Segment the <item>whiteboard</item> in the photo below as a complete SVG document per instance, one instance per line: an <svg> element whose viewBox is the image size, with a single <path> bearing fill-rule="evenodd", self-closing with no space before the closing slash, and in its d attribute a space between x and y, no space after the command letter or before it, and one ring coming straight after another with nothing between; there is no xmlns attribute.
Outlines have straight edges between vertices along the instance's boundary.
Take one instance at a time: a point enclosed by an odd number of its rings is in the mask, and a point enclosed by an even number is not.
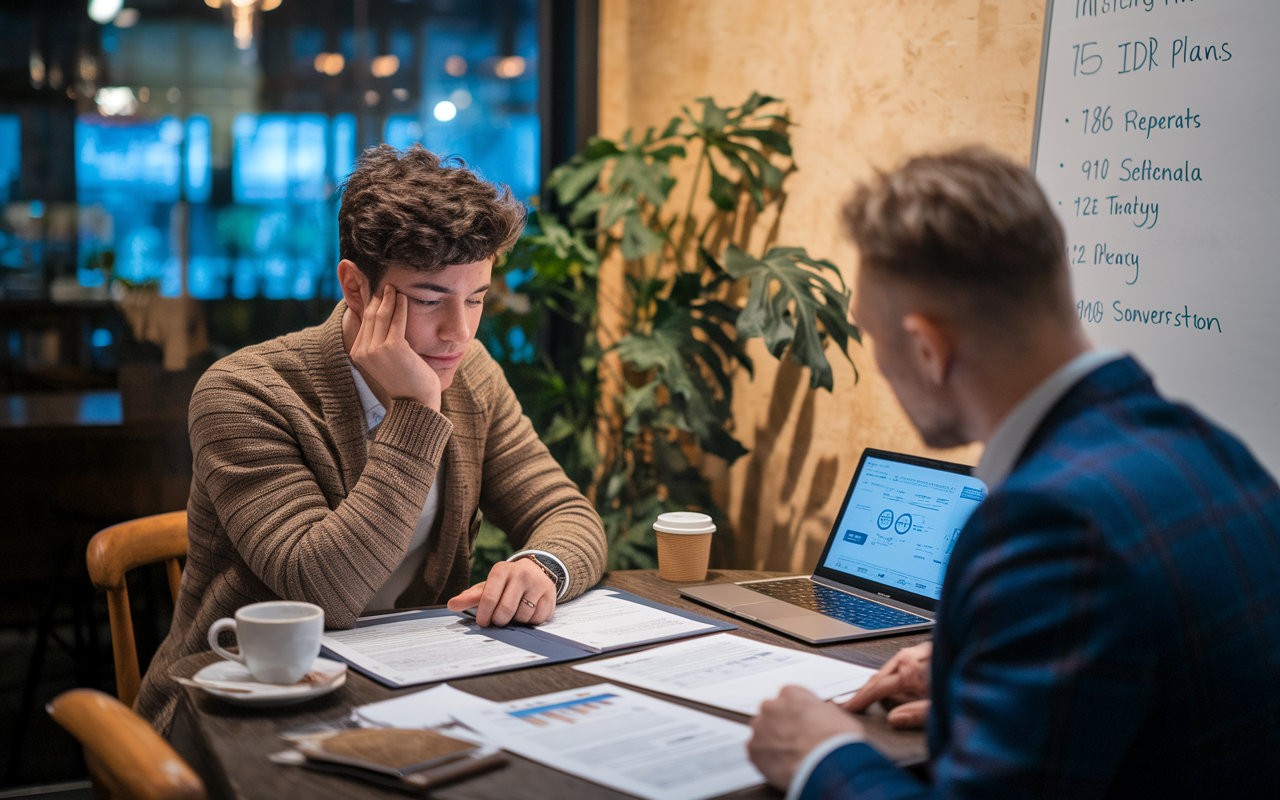
<svg viewBox="0 0 1280 800"><path fill-rule="evenodd" d="M1093 343L1132 352L1154 376L1161 392L1190 404L1241 439L1273 474L1280 474L1280 0L1048 0L1032 168L1065 226L1077 310Z"/></svg>

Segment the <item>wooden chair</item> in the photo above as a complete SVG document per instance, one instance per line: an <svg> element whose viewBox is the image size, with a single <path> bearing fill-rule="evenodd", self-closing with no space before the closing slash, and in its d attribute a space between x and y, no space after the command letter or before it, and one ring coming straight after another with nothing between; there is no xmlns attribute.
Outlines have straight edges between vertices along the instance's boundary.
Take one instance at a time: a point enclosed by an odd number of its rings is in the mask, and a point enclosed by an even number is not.
<svg viewBox="0 0 1280 800"><path fill-rule="evenodd" d="M187 516L185 510L139 518L105 528L93 536L87 548L87 565L90 578L95 587L107 593L118 698L125 706L132 707L140 687L140 674L125 575L131 570L147 564L165 561L172 598L177 601L181 575L178 559L187 553Z"/></svg>
<svg viewBox="0 0 1280 800"><path fill-rule="evenodd" d="M142 800L205 800L207 794L203 782L189 766L149 724L121 702L98 690L80 688L66 691L55 698L46 708L54 720L73 735L82 744L94 784L96 798L138 798Z"/></svg>

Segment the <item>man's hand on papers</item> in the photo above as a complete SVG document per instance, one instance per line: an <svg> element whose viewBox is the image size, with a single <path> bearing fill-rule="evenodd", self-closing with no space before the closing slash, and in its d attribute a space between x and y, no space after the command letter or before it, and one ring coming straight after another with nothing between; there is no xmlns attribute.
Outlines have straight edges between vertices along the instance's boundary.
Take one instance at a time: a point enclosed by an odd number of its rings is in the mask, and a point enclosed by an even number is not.
<svg viewBox="0 0 1280 800"><path fill-rule="evenodd" d="M494 565L487 580L471 587L448 601L447 607L454 612L476 607L476 621L482 626L502 626L514 621L525 624L538 624L549 621L554 614L556 601L556 586L531 559L524 558L511 562L502 561Z"/></svg>
<svg viewBox="0 0 1280 800"><path fill-rule="evenodd" d="M751 722L753 734L748 744L748 754L752 762L774 787L786 791L796 770L809 752L832 736L843 734L864 735L862 724L832 703L824 701L806 689L796 686L786 686L776 699L763 703L760 714Z"/></svg>
<svg viewBox="0 0 1280 800"><path fill-rule="evenodd" d="M350 357L368 380L391 400L402 399L412 400L439 411L441 402L441 381L436 373L410 345L406 338L409 298L387 283L382 292L372 296L364 310L358 333L350 351Z"/></svg>
<svg viewBox="0 0 1280 800"><path fill-rule="evenodd" d="M923 728L928 714L929 705L931 641L899 650L843 707L846 711L857 712L863 711L879 699L889 711L887 720L894 728Z"/></svg>

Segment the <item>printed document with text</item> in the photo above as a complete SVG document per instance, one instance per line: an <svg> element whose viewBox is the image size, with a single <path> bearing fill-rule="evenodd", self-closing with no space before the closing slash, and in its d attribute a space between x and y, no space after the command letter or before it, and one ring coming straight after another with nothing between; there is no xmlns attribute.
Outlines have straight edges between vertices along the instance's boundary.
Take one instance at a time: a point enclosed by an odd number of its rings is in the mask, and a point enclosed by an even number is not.
<svg viewBox="0 0 1280 800"><path fill-rule="evenodd" d="M398 685L432 682L504 669L523 667L547 660L545 656L499 641L484 634L484 629L473 621L456 615L412 619L325 633L323 646L362 671L374 674Z"/></svg>
<svg viewBox="0 0 1280 800"><path fill-rule="evenodd" d="M763 777L748 761L745 745L750 735L749 727L605 683L503 704L495 708L460 712L457 716L462 723L510 751L581 778L650 800L703 800L765 782Z"/></svg>
<svg viewBox="0 0 1280 800"><path fill-rule="evenodd" d="M857 690L874 674L875 670L817 654L757 642L735 635L723 633L578 665L574 669L607 679L751 716L758 714L761 703L777 696L785 685L801 685L825 700Z"/></svg>

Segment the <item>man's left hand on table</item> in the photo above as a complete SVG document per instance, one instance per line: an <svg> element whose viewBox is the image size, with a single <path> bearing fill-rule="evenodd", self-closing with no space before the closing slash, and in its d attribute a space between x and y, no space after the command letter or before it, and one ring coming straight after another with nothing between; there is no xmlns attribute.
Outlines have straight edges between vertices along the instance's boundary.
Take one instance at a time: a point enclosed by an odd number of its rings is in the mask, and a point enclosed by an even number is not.
<svg viewBox="0 0 1280 800"><path fill-rule="evenodd" d="M752 722L753 735L747 746L750 759L772 785L785 791L799 766L809 752L832 736L843 734L863 735L864 727L848 713L832 703L821 700L806 689L787 685L776 699L763 703L760 713Z"/></svg>
<svg viewBox="0 0 1280 800"><path fill-rule="evenodd" d="M513 621L524 624L539 624L549 621L554 613L557 596L555 584L539 566L529 558L505 561L493 565L487 580L473 586L448 601L447 608L457 612L475 607L477 623L483 626L501 626Z"/></svg>

